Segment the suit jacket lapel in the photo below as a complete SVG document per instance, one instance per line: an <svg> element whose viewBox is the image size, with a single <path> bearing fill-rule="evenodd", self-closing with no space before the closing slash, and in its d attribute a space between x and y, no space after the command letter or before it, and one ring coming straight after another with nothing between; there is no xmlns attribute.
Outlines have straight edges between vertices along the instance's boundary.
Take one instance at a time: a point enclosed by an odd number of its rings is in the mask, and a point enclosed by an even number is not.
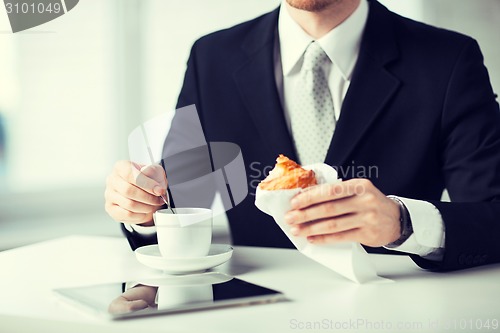
<svg viewBox="0 0 500 333"><path fill-rule="evenodd" d="M361 45L358 59L347 94L344 100L341 113L326 159L326 163L335 166L340 166L344 164L349 156L354 150L369 128L383 111L384 107L399 87L400 81L386 69L387 64L397 58L398 50L391 21L393 18L387 9L375 1L370 1L370 11Z"/></svg>
<svg viewBox="0 0 500 333"><path fill-rule="evenodd" d="M392 25L393 16L387 9L376 1L372 0L370 4L370 11L360 49L358 60L349 89L343 103L342 110L325 162L330 165L339 166L343 164L354 150L369 128L383 111L384 107L399 87L400 81L387 70L386 66L397 58L399 53ZM234 79L243 100L263 140L275 154L282 153L293 159L297 159L292 139L288 130L276 86L274 71L274 47L279 9L276 9L259 21L254 30L246 36L241 47L247 57L233 74Z"/></svg>
<svg viewBox="0 0 500 333"><path fill-rule="evenodd" d="M242 49L247 56L241 67L234 72L233 76L243 101L247 108L258 130L261 137L274 154L282 153L293 159L297 159L291 137L287 128L284 114L276 87L274 61L274 49L279 9L276 9L262 19L252 31L247 35L242 44Z"/></svg>

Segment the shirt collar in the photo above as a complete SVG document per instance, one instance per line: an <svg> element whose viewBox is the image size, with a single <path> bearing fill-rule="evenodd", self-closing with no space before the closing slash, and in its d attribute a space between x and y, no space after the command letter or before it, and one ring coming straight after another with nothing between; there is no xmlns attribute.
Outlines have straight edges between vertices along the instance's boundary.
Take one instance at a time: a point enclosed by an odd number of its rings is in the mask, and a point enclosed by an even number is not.
<svg viewBox="0 0 500 333"><path fill-rule="evenodd" d="M367 0L361 0L357 9L346 20L319 39L317 41L335 66L337 66L345 80L350 80L358 54L363 32L368 16L369 10ZM314 39L305 32L290 16L284 2L280 7L278 26L278 32L280 44L280 50L283 73L286 77L296 71L300 70L300 61L308 45Z"/></svg>

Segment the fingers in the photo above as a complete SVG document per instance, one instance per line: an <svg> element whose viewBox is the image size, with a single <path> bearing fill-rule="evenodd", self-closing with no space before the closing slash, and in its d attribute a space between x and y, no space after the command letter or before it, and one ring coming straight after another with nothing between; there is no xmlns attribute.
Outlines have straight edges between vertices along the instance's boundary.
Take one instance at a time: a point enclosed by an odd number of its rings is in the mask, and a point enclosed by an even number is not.
<svg viewBox="0 0 500 333"><path fill-rule="evenodd" d="M153 211L149 214L143 213L136 213L125 209L116 204L106 203L105 208L106 212L114 219L121 222L133 224L139 224L152 221Z"/></svg>
<svg viewBox="0 0 500 333"><path fill-rule="evenodd" d="M127 313L144 309L148 307L148 303L143 300L133 300L131 301L124 297L125 296L121 296L112 301L108 308L108 311L113 314Z"/></svg>
<svg viewBox="0 0 500 333"><path fill-rule="evenodd" d="M125 198L142 203L149 205L156 206L160 206L163 202L161 198L155 195L153 195L134 185L129 183L120 177L112 175L108 179L106 192L116 192Z"/></svg>
<svg viewBox="0 0 500 333"><path fill-rule="evenodd" d="M153 212L157 208L162 205L156 202L151 204L145 203L126 197L115 191L111 190L105 190L105 197L106 201L117 205L125 209L135 213L142 213L147 214ZM158 197L154 197L154 201L158 201ZM137 192L142 190L136 189Z"/></svg>
<svg viewBox="0 0 500 333"><path fill-rule="evenodd" d="M127 308L128 312L132 312L148 308L149 306L149 305L146 301L142 300L138 299L140 300L136 300L128 301L126 308Z"/></svg>
<svg viewBox="0 0 500 333"><path fill-rule="evenodd" d="M386 245L400 238L400 208L394 201L388 198L367 179L353 179L343 183L326 185L315 187L296 196L291 203L293 209L285 215L285 220L291 227L290 232L296 236L307 237L308 241L319 244L346 241L351 241L374 247Z"/></svg>
<svg viewBox="0 0 500 333"><path fill-rule="evenodd" d="M329 234L313 236L310 236L307 238L308 242L315 244L328 244L344 242L361 242L362 238L360 229L352 229L350 230L333 234Z"/></svg>
<svg viewBox="0 0 500 333"><path fill-rule="evenodd" d="M157 293L158 287L154 287L143 285L138 285L124 292L122 296L130 302L140 300L144 301L147 305L154 306L155 304L155 300Z"/></svg>
<svg viewBox="0 0 500 333"><path fill-rule="evenodd" d="M154 183L150 181L152 180L158 184L159 188L153 186L153 193L157 195L165 194L167 186L167 181L164 169L159 165L147 165L149 166L144 166L140 169L141 175L140 173L136 179L136 183L142 188L148 188ZM145 182L144 187L141 185L144 180Z"/></svg>
<svg viewBox="0 0 500 333"><path fill-rule="evenodd" d="M307 237L310 236L325 235L337 233L341 233L349 230L356 229L362 226L363 224L360 218L357 214L351 214L349 215L345 215L341 217L335 218L326 219L305 224L295 225L290 229L291 233L295 236Z"/></svg>
<svg viewBox="0 0 500 333"><path fill-rule="evenodd" d="M158 195L165 194L167 181L166 183L165 173L161 167L156 165L146 166L142 166L132 162L126 161L121 161L116 163L112 173L107 179L107 184L105 192L105 208L109 215L117 221L129 223L142 223L151 222L153 213L163 205L163 201Z"/></svg>
<svg viewBox="0 0 500 333"><path fill-rule="evenodd" d="M134 185L153 195L159 196L165 193L166 187L166 180L164 171L160 166L150 165L152 166L145 167L129 161L120 161L115 164L113 172L130 184Z"/></svg>
<svg viewBox="0 0 500 333"><path fill-rule="evenodd" d="M313 187L309 190L300 193L292 199L291 204L293 210L301 209L321 203L341 199L365 193L367 187L371 185L371 181L364 179L352 179L344 182L332 184L324 184Z"/></svg>
<svg viewBox="0 0 500 333"><path fill-rule="evenodd" d="M312 206L309 206L303 209L289 211L285 216L285 222L289 224L299 224L322 219L337 217L357 211L359 205L359 201L357 197L353 196L353 197L344 198L333 201L326 202Z"/></svg>

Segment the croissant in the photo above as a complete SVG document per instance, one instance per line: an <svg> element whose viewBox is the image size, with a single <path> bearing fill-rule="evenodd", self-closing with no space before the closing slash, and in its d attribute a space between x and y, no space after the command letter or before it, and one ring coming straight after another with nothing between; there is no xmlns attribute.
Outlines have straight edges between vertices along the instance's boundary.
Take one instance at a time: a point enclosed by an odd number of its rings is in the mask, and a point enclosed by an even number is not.
<svg viewBox="0 0 500 333"><path fill-rule="evenodd" d="M312 186L317 185L317 182L314 171L305 169L295 162L284 155L280 154L276 161L277 162L274 168L264 180L259 183L259 188L263 190L276 190L300 188L306 188Z"/></svg>

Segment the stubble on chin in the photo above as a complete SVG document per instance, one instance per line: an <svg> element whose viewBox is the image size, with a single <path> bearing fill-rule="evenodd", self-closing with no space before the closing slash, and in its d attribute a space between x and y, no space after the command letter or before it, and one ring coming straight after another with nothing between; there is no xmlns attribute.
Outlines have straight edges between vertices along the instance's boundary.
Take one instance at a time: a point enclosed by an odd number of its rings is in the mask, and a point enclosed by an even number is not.
<svg viewBox="0 0 500 333"><path fill-rule="evenodd" d="M289 5L297 9L306 11L315 12L320 12L334 4L335 4L342 1L343 0L286 0Z"/></svg>

